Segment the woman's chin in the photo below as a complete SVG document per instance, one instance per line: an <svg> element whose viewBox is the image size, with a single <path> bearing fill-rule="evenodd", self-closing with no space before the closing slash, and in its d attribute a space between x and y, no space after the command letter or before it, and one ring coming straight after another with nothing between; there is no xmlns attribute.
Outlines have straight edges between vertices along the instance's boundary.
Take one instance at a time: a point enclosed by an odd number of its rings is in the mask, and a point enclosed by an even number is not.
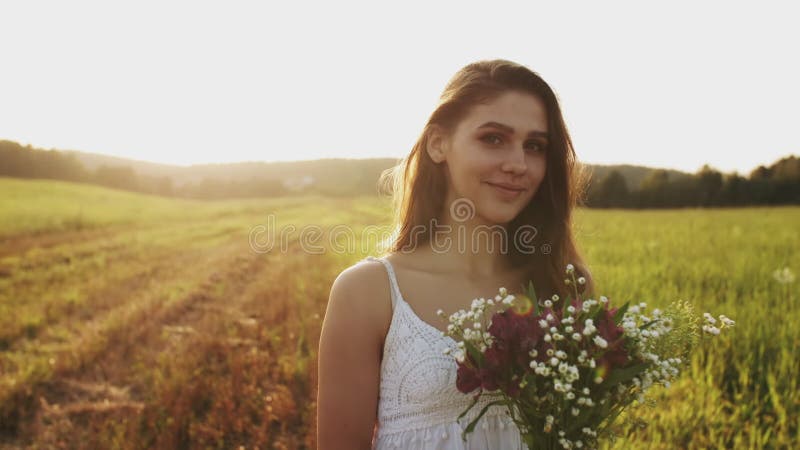
<svg viewBox="0 0 800 450"><path fill-rule="evenodd" d="M509 210L497 211L491 211L481 215L488 224L493 225L506 225L512 221L519 213L520 211L513 209L507 209Z"/></svg>

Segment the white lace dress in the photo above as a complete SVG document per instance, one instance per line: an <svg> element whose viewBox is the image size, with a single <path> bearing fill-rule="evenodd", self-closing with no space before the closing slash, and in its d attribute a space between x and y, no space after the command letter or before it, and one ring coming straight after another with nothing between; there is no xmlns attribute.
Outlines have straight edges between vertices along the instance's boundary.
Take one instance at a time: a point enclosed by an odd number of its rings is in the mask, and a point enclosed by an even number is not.
<svg viewBox="0 0 800 450"><path fill-rule="evenodd" d="M506 407L494 404L479 421L474 431L467 435L467 441L462 440L462 431L491 399L483 399L461 420L456 419L470 404L473 396L459 392L456 387L457 365L453 357L442 353L445 346L456 350L456 343L450 336L442 336L440 330L420 319L402 297L392 265L387 259L370 256L361 261L379 261L384 264L390 280L393 315L385 341L381 367L380 394L378 409L378 428L373 438L372 449L467 450L503 450L528 449L520 437L518 429L509 416Z"/></svg>

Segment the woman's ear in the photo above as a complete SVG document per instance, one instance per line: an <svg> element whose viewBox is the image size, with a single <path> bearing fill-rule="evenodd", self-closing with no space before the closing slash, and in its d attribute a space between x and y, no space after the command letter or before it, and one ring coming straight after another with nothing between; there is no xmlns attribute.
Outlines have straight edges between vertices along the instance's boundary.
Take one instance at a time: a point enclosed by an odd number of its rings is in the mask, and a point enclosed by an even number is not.
<svg viewBox="0 0 800 450"><path fill-rule="evenodd" d="M439 127L435 125L432 125L429 132L429 137L427 141L427 146L426 150L432 160L437 164L443 162L446 158L447 139L443 130Z"/></svg>

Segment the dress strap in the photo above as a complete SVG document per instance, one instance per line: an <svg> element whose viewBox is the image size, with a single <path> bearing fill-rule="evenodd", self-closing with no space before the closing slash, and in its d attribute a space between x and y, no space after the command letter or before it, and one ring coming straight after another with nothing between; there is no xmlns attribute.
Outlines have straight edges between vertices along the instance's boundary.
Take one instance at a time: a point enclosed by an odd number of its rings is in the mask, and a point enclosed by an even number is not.
<svg viewBox="0 0 800 450"><path fill-rule="evenodd" d="M390 291L392 306L393 311L396 306L397 300L400 296L399 286L396 277L393 267L389 261L382 257L378 258L372 256L368 256L364 260L377 261L382 263L385 267L388 274L389 279L390 283Z"/></svg>

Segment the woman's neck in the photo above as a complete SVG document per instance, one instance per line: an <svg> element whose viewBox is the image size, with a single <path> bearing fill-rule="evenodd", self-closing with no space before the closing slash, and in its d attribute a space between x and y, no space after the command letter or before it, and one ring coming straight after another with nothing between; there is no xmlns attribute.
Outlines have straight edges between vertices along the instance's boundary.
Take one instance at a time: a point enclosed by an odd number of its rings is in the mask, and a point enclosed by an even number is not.
<svg viewBox="0 0 800 450"><path fill-rule="evenodd" d="M496 223L487 223L476 216L459 220L459 211L448 211L430 224L427 235L420 239L420 250L435 263L436 267L447 268L471 278L495 278L514 269L510 256L514 239L509 236L505 225Z"/></svg>

